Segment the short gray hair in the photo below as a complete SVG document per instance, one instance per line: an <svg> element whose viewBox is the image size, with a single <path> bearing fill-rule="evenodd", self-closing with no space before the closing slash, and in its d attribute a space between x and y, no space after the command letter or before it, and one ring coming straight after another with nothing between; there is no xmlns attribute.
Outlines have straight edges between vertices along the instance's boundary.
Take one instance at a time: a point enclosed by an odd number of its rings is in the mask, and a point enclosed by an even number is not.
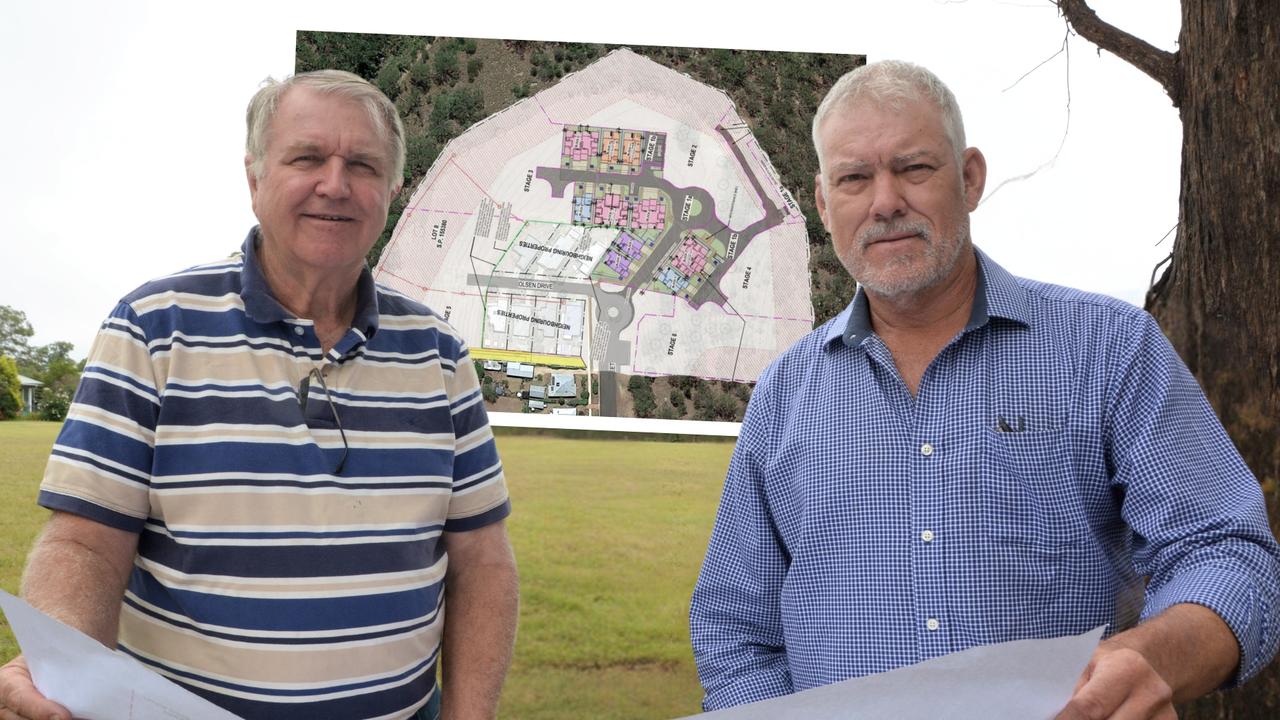
<svg viewBox="0 0 1280 720"><path fill-rule="evenodd" d="M390 156L393 161L393 170L389 179L393 188L403 184L403 175L406 159L406 145L404 129L396 107L378 88L364 79L350 72L328 69L297 74L278 81L269 77L251 99L246 112L246 154L252 158L251 169L256 178L263 177L266 152L267 136L281 101L287 91L296 86L305 86L323 94L337 95L361 103L377 130L386 139Z"/></svg>
<svg viewBox="0 0 1280 720"><path fill-rule="evenodd" d="M953 93L939 78L926 68L905 61L885 60L860 67L848 72L835 83L818 107L814 117L812 129L813 143L819 159L820 170L825 169L819 134L820 127L832 112L863 98L897 109L905 102L919 100L931 101L940 109L944 130L957 158L961 157L966 146L962 115Z"/></svg>

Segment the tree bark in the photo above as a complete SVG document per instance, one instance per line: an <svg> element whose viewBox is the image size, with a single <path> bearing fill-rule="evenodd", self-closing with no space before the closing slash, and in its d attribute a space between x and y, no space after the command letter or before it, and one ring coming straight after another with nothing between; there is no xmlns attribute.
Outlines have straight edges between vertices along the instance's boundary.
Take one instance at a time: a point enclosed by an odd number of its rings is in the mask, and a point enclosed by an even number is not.
<svg viewBox="0 0 1280 720"><path fill-rule="evenodd" d="M1146 304L1201 384L1209 400L1265 492L1273 533L1280 529L1280 239L1280 2L1269 0L1183 0L1178 53L1164 53L1101 21L1083 0L1057 0L1061 12L1077 33L1138 67L1162 84L1177 107L1183 124L1179 225L1170 265L1148 295ZM1243 689L1215 694L1181 708L1184 720L1272 720L1280 716L1280 663L1274 662Z"/></svg>

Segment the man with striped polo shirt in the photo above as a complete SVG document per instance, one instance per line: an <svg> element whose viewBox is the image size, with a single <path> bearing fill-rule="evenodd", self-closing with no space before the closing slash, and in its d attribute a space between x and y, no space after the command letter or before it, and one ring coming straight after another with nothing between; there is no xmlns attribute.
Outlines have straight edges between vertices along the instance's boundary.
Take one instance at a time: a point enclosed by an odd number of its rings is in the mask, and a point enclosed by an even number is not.
<svg viewBox="0 0 1280 720"><path fill-rule="evenodd" d="M513 647L517 602L517 574L502 520L510 512L506 489L472 363L462 339L432 310L374 284L363 259L385 225L389 204L400 188L405 156L404 132L394 106L375 87L348 72L320 71L266 84L249 105L246 171L259 226L250 231L239 254L148 283L124 298L100 329L73 405L50 458L38 501L54 513L31 553L22 589L29 602L243 718L492 718ZM21 656L0 669L0 717L68 718L71 713L35 691ZM437 666L443 666L443 694L436 686Z"/></svg>

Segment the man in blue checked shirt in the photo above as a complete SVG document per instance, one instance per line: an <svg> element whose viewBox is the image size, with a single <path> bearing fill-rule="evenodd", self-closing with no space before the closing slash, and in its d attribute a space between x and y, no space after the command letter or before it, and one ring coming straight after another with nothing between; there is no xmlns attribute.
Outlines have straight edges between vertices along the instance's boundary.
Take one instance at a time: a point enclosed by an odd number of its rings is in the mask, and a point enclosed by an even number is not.
<svg viewBox="0 0 1280 720"><path fill-rule="evenodd" d="M972 245L968 218L983 193L987 167L980 151L965 146L962 120L953 95L931 72L904 62L881 62L853 71L837 82L817 111L812 132L820 161L815 202L841 261L861 285L849 308L786 351L761 376L743 424L691 609L692 641L709 711L907 665L979 644L1080 633L1105 622L1109 630L1060 718L1175 718L1173 703L1245 681L1272 659L1279 641L1275 608L1280 605L1280 550L1269 530L1260 490L1195 383L1149 314L1114 299L1014 277Z"/></svg>

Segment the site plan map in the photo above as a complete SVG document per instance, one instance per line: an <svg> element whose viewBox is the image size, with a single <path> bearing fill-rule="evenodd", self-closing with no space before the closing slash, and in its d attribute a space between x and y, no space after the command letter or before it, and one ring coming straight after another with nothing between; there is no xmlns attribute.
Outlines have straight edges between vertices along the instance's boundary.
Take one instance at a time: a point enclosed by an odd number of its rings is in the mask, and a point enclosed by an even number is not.
<svg viewBox="0 0 1280 720"><path fill-rule="evenodd" d="M409 200L375 270L376 280L439 311L465 337L473 357L494 373L519 377L546 370L552 380L524 400L551 401L557 385L560 397L590 398L577 413L620 416L613 376L691 376L705 380L751 383L774 357L813 327L805 217L726 93L627 49L617 49L547 88L481 120L445 146Z"/></svg>

